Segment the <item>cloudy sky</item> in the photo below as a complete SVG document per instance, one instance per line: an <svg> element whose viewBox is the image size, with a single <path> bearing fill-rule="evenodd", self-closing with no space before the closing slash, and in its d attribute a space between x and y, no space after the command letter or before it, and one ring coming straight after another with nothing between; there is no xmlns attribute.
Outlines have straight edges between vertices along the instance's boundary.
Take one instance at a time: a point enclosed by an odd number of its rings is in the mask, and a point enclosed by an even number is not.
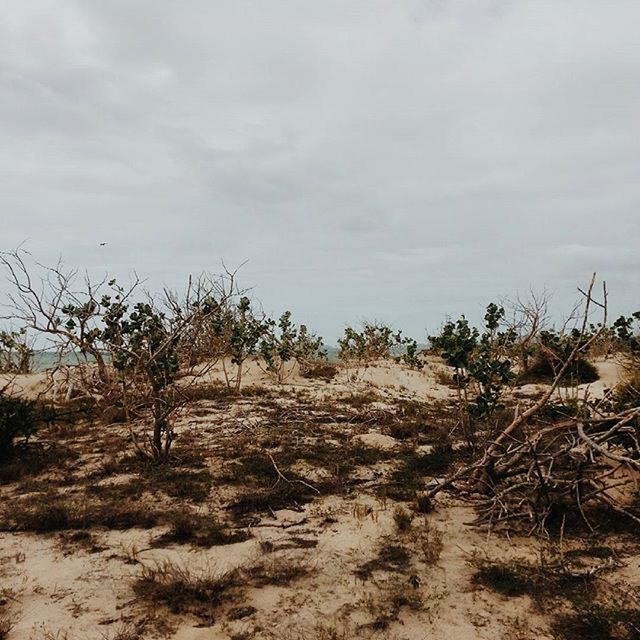
<svg viewBox="0 0 640 640"><path fill-rule="evenodd" d="M332 340L347 322L377 317L419 336L436 327L446 314L477 316L486 301L533 287L554 291L559 308L569 308L576 288L595 270L608 281L614 313L640 308L640 2L634 0L80 0L0 0L0 249L23 243L45 263L61 254L69 265L122 275L135 269L155 284L177 285L192 272L242 264L242 283L252 286L268 312L288 308Z"/></svg>

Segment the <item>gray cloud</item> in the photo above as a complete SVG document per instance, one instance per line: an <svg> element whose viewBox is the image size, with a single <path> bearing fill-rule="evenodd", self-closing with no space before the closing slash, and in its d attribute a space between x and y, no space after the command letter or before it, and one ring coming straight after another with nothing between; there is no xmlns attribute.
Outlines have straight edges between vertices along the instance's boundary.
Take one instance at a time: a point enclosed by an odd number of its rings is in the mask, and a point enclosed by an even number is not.
<svg viewBox="0 0 640 640"><path fill-rule="evenodd" d="M125 274L135 268L156 283L178 284L191 271L218 268L221 257L231 265L250 260L241 273L270 312L288 307L333 339L344 324L367 316L395 322L419 336L449 313L477 314L488 299L534 286L555 290L558 298L569 295L596 269L609 280L613 310L628 311L638 306L640 217L639 40L640 5L633 0L568 0L561 2L533 0L329 0L323 3L249 0L168 2L41 0L24 3L8 1L0 28L0 158L3 249L23 242L45 262L63 254L68 263Z"/></svg>

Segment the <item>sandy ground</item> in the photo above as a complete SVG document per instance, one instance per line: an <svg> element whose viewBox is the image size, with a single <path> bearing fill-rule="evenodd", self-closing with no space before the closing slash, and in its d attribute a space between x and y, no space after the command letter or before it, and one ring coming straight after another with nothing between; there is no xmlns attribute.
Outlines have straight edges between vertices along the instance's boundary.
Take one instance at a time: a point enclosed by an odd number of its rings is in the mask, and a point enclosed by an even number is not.
<svg viewBox="0 0 640 640"><path fill-rule="evenodd" d="M539 610L527 595L510 599L471 583L477 557L537 559L544 542L530 538L491 537L471 526L473 507L442 497L435 513L415 516L410 532L399 532L393 517L399 505L372 490L390 462L358 467L356 488L342 495L323 495L295 509L283 509L262 513L243 526L251 537L243 542L202 548L186 544L168 544L156 549L154 543L167 527L91 530L91 545L75 543L66 533L28 533L5 530L0 533L0 614L10 615L15 625L6 639L76 640L150 638L200 640L256 638L309 639L366 638L458 640L552 639L549 615ZM286 390L292 412L299 393L312 405L343 397L354 397L373 391L380 397L369 406L384 406L384 400L410 398L427 403L447 403L456 392L438 381L446 367L434 359L420 372L384 362L360 371L343 371L331 382L304 379L293 369L283 387L276 386L254 361L244 374L245 385L263 387L277 395ZM197 575L222 573L237 568L250 569L261 563L303 565L304 573L288 583L259 585L248 579L240 597L224 603L206 620L194 612L176 614L163 605L146 601L131 587L146 567L158 567L168 561ZM220 470L219 452L231 441L259 447L268 425L250 397L236 403L200 402L196 413L183 416L178 431L182 439L196 438L214 473ZM81 455L64 478L44 475L33 488L24 482L0 486L3 514L22 501L54 484L63 495L81 495L79 487L106 458L119 455L126 448L126 432L121 425L97 439L90 431L73 440ZM362 422L315 424L313 436L330 443L349 442L392 453L408 446L366 422ZM400 545L412 551L409 562L402 569L376 568L363 578L358 571L387 545ZM603 394L618 381L621 369L612 361L597 362L601 381L566 393ZM33 398L49 388L45 375L15 378L13 391ZM195 511L218 515L230 494L222 484ZM627 585L640 586L640 565L636 554L620 566L620 579ZM439 557L433 562L421 551L433 535L443 543ZM131 476L110 474L90 482L100 484L127 482ZM224 380L219 366L203 375L202 383ZM392 612L383 630L373 626L381 613ZM307 479L323 478L322 472L308 468ZM540 392L539 387L520 388L520 394ZM400 595L408 597L411 603L395 607ZM296 443L312 437L295 431ZM416 442L410 446L428 448L432 445ZM92 450L100 439L102 449Z"/></svg>
<svg viewBox="0 0 640 640"><path fill-rule="evenodd" d="M388 535L395 538L392 507L366 498L346 502L330 498L320 501L303 514L280 513L254 540L204 551L190 549L148 550L148 532L102 533L99 538L100 552L65 551L54 537L3 534L0 538L5 573L4 587L15 590L21 615L11 638L46 638L49 632L55 637L94 638L108 637L138 618L148 617L148 609L135 601L129 586L142 564L149 565L169 559L198 573L204 566L219 571L248 564L261 556L259 542L284 543L293 536L318 540L317 548L289 554L311 565L312 572L293 586L252 589L243 599L242 605L259 610L258 620L228 622L225 618L203 629L197 619L172 620L170 637L186 640L227 639L243 633L277 633L250 637L312 638L322 624L357 638L356 625L370 618L368 605L375 607L386 591L417 591L423 602L421 611L405 616L381 637L410 639L437 638L444 640L496 638L514 626L527 629L530 637L547 638L545 619L532 612L528 597L507 603L494 593L474 591L469 584L473 569L469 562L474 555L486 553L487 539L465 524L471 515L466 507L447 507L431 518L431 524L444 534L444 546L438 564L429 568L417 562L414 570L421 575L421 585L414 589L405 577L396 578L380 575L372 585L354 576L352 569L373 556L379 540ZM491 552L502 558L509 554L535 556L535 545L530 541L495 539L490 544ZM329 512L338 522L328 526L321 524ZM136 563L131 565L130 554L136 555ZM297 521L305 522L297 526L289 526Z"/></svg>

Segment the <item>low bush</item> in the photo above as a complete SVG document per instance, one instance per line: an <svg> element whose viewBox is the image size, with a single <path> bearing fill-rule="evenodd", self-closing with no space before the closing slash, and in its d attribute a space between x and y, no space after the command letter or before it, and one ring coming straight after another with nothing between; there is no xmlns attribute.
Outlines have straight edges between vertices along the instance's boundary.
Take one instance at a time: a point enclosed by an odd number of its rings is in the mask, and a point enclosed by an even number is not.
<svg viewBox="0 0 640 640"><path fill-rule="evenodd" d="M254 565L247 570L247 574L251 579L255 586L262 587L267 585L284 586L308 574L310 569L304 562L280 556L271 558Z"/></svg>
<svg viewBox="0 0 640 640"><path fill-rule="evenodd" d="M552 357L546 354L540 353L535 358L527 371L519 375L517 381L520 384L531 384L544 383L549 384L554 380L558 367L554 365ZM569 366L561 378L561 384L572 386L594 382L598 380L600 376L596 367L584 357L577 357Z"/></svg>
<svg viewBox="0 0 640 640"><path fill-rule="evenodd" d="M80 455L74 450L59 443L45 447L34 446L14 448L10 456L0 464L0 485L21 481L37 476L53 468L58 472L63 472L68 468L69 464L77 459Z"/></svg>
<svg viewBox="0 0 640 640"><path fill-rule="evenodd" d="M424 561L428 565L433 565L437 563L444 547L444 534L439 530L427 523L426 522L424 528L419 532L417 542L420 549L421 549Z"/></svg>
<svg viewBox="0 0 640 640"><path fill-rule="evenodd" d="M228 508L236 515L240 515L263 512L269 512L284 509L299 509L302 505L310 502L317 497L318 493L302 483L293 482L279 482L275 487L255 490L249 490L240 495Z"/></svg>
<svg viewBox="0 0 640 640"><path fill-rule="evenodd" d="M413 514L402 507L398 506L395 510L393 516L395 525L399 533L404 533L408 532L411 528L413 519Z"/></svg>
<svg viewBox="0 0 640 640"><path fill-rule="evenodd" d="M27 439L35 433L36 429L35 404L34 402L0 394L0 459L9 457L13 452L15 439L20 437Z"/></svg>

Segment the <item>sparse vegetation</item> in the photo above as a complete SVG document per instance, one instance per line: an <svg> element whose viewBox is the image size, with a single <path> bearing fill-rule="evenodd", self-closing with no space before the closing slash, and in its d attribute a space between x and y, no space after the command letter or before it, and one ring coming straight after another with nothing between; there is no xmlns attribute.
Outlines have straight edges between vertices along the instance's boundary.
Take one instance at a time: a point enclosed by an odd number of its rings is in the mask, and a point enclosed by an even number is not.
<svg viewBox="0 0 640 640"><path fill-rule="evenodd" d="M423 606L421 595L417 590L413 589L409 590L405 581L392 580L385 589L380 599L370 605L370 613L374 619L366 626L374 632L387 630L392 624L400 619L400 615L403 610L407 610L415 612L420 610Z"/></svg>
<svg viewBox="0 0 640 640"><path fill-rule="evenodd" d="M263 607L276 589L284 606L309 607L306 591L311 583L324 596L327 582L313 574L338 568L331 589L344 618L318 632L318 638L367 637L377 633L392 635L409 619L432 625L435 600L447 591L451 568L466 555L455 528L445 521L452 509L464 510L464 522L502 531L545 536L552 551L538 563L508 559L474 561L472 583L490 599L529 597L557 639L584 637L629 640L638 628L633 587L611 581L625 554L636 558L640 501L629 477L639 469L636 318L623 318L611 328L577 322L575 330L552 331L537 306L525 320L508 318L507 306L489 304L480 330L461 318L432 339L432 353L418 353L418 343L379 323L345 331L340 363L330 364L320 356L321 341L286 312L277 320L268 319L230 280L195 282L186 298L170 292L150 300L111 281L75 294L68 279L57 280L58 305L49 296L42 332L81 355L82 364L65 369L62 394L46 389L35 403L5 388L0 404L0 451L0 529L12 540L33 539L58 549L64 559L78 553L92 564L115 562L143 567L133 585L136 603L148 603L150 614L143 619L160 636L188 616L237 638L266 633ZM593 353L610 355L612 348L630 372L625 383L601 398L563 387L593 378ZM378 369L387 377L399 373L412 382L428 380L424 393L394 384L376 385ZM361 602L342 592L344 574L363 582ZM219 553L233 558L231 570L209 569L205 560ZM18 576L28 561L0 557L0 572L9 562ZM366 383L349 374L380 361ZM13 302L26 313L33 293L25 289ZM148 561L161 553L185 559L185 563ZM516 385L534 379L542 385L535 395ZM133 626L121 637L145 637L146 628ZM439 501L442 490L470 501ZM587 532L591 544L579 546L574 536ZM21 262L7 256L19 282ZM46 316L61 320L55 327L46 326ZM514 639L535 632L514 629ZM71 604L70 615L82 615L78 604ZM588 307L594 299L591 288L585 294ZM461 592L462 612L470 599ZM139 529L124 535L110 530ZM3 376L11 384L17 371Z"/></svg>
<svg viewBox="0 0 640 640"><path fill-rule="evenodd" d="M109 529L150 528L157 524L162 518L161 512L151 509L137 501L123 500L100 502L64 498L56 494L44 493L30 496L12 504L10 509L6 510L2 525L3 529L44 533L72 529L85 529L93 527L104 527Z"/></svg>
<svg viewBox="0 0 640 640"><path fill-rule="evenodd" d="M309 333L306 325L295 326L291 320L291 312L287 311L277 321L269 318L263 324L259 350L268 371L274 375L278 383L283 383L286 375L286 367L288 362L295 360L303 371L307 370L324 357L322 349L322 338Z"/></svg>

